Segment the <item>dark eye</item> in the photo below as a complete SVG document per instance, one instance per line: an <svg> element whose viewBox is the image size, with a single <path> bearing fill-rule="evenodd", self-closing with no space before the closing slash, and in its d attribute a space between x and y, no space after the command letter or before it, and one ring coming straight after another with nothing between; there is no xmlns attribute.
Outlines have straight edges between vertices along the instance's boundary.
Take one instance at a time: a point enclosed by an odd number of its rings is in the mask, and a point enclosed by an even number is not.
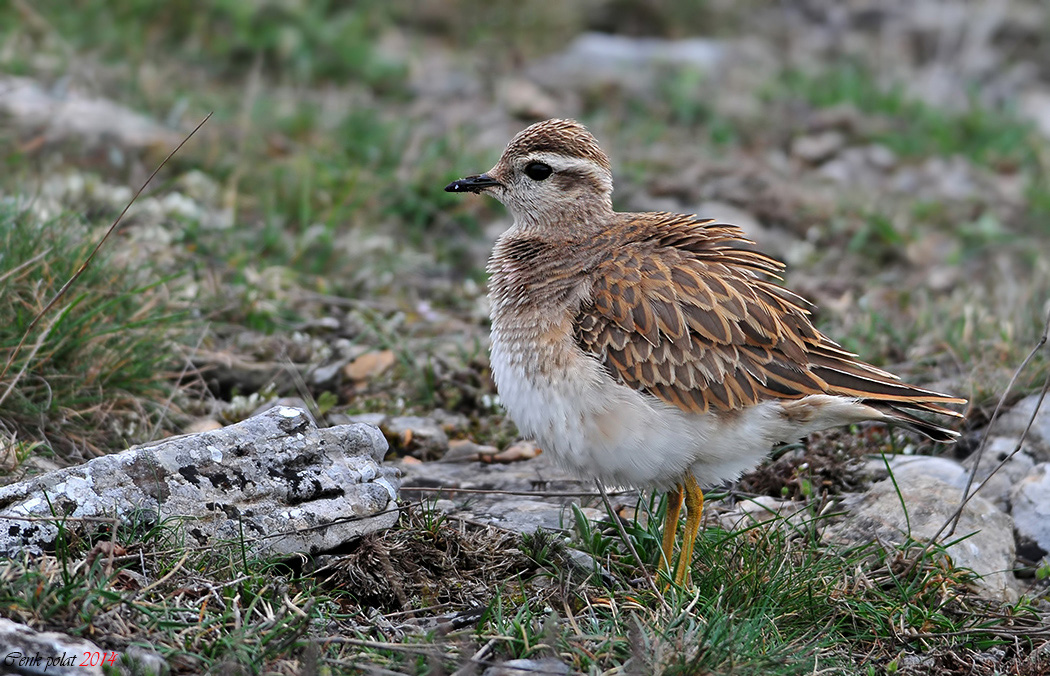
<svg viewBox="0 0 1050 676"><path fill-rule="evenodd" d="M547 179L552 173L552 168L547 164L540 162L531 162L525 167L524 172L531 180L541 181Z"/></svg>

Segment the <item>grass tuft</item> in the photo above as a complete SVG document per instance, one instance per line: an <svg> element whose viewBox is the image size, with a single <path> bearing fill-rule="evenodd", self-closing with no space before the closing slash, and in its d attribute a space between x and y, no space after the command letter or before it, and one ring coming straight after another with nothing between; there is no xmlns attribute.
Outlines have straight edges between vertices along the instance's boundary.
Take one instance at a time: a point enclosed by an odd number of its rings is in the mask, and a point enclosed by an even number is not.
<svg viewBox="0 0 1050 676"><path fill-rule="evenodd" d="M33 320L88 255L94 244L88 237L89 228L69 215L44 222L31 212L0 203L0 315L9 318L0 328L0 366L6 367L0 381L0 425L15 444L43 444L64 456L94 455L148 439L163 413L163 404L172 387L171 374L177 364L174 342L180 340L184 315L165 298L164 280L139 283L137 270L115 264L104 256L96 259L65 298L37 326L20 350L15 350Z"/></svg>

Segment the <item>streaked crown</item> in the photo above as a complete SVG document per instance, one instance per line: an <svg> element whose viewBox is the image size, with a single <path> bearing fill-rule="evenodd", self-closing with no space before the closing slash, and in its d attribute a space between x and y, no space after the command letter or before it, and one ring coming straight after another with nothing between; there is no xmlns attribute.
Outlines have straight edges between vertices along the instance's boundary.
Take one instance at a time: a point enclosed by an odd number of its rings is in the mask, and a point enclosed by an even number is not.
<svg viewBox="0 0 1050 676"><path fill-rule="evenodd" d="M607 172L611 173L611 165L608 157L600 147L594 136L580 123L571 119L551 119L531 125L517 134L511 141L504 152L504 156L525 157L541 153L548 153L586 160L595 163Z"/></svg>

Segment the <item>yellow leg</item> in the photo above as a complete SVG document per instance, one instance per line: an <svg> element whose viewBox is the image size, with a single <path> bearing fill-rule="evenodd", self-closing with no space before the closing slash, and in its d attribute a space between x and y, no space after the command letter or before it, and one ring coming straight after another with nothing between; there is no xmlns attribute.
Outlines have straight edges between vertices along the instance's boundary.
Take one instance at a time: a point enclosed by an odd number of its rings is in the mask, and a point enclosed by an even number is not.
<svg viewBox="0 0 1050 676"><path fill-rule="evenodd" d="M687 512L685 531L683 535L683 544L675 574L675 583L680 586L686 586L688 579L691 583L690 573L695 540L700 526L704 500L703 493L693 476L688 474L684 483L685 501Z"/></svg>
<svg viewBox="0 0 1050 676"><path fill-rule="evenodd" d="M677 530L680 511L683 500L683 487L679 485L667 493L667 508L663 530L662 549L662 556L658 565L658 573L669 569Z"/></svg>

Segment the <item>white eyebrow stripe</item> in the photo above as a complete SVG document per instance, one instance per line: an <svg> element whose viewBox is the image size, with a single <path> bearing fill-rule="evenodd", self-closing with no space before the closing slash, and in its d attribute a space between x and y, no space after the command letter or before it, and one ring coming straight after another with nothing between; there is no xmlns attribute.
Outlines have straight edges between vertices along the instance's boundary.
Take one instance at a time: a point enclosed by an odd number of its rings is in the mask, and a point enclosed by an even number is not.
<svg viewBox="0 0 1050 676"><path fill-rule="evenodd" d="M549 165L554 171L581 170L589 173L600 174L604 173L603 168L594 161L584 158L568 156L563 154L547 152L539 152L528 155L526 164L534 162L541 162Z"/></svg>

